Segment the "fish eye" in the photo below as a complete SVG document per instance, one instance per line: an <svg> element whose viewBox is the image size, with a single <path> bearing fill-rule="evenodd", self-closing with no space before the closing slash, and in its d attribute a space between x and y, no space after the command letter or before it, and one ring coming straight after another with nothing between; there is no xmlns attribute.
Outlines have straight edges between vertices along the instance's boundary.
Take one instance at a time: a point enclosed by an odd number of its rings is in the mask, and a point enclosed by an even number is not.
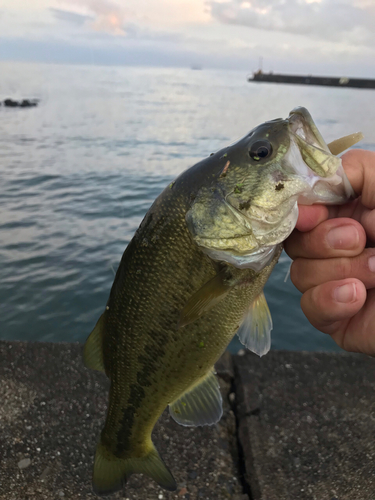
<svg viewBox="0 0 375 500"><path fill-rule="evenodd" d="M258 161L267 157L271 155L272 153L272 147L269 141L265 140L260 140L253 143L250 148L249 153L250 156L253 160Z"/></svg>

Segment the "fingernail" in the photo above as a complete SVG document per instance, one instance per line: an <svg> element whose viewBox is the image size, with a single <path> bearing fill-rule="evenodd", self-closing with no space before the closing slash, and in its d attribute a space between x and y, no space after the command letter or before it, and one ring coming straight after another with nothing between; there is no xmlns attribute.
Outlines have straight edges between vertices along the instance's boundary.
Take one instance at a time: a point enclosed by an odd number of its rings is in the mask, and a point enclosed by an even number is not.
<svg viewBox="0 0 375 500"><path fill-rule="evenodd" d="M369 258L368 263L369 268L371 272L375 272L375 256L373 256Z"/></svg>
<svg viewBox="0 0 375 500"><path fill-rule="evenodd" d="M339 226L341 227L334 228L328 233L326 238L327 242L331 248L336 249L354 249L357 245L359 241L359 235L357 229L353 226Z"/></svg>
<svg viewBox="0 0 375 500"><path fill-rule="evenodd" d="M337 302L344 303L354 302L356 298L356 287L354 283L350 283L336 288L334 291L334 298Z"/></svg>

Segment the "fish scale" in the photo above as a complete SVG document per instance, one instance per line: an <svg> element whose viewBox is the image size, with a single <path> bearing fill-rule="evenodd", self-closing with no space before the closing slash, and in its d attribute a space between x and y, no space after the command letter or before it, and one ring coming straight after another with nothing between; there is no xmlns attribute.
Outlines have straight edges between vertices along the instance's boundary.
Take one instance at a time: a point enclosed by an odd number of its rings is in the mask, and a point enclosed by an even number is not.
<svg viewBox="0 0 375 500"><path fill-rule="evenodd" d="M166 196L166 203L151 207L152 221L147 224L147 217L127 249L119 268L118 275L122 283L113 287L116 293L111 293L104 316L107 329L103 345L105 354L104 359L111 360L106 366L111 382L109 409L101 439L116 456L124 458L130 455L142 455L145 435L150 439L153 427L165 407L210 370L227 346L239 325L249 303L262 289L272 269L274 262L263 273L264 277L256 288L242 287L231 291L224 303L215 307L206 315L195 322L178 330L177 325L182 306L196 290L216 275L215 265L194 243L184 221L190 198L190 188L185 194L182 183L181 191L184 193L177 198L176 209L171 213L169 206L172 198L176 197L177 185L171 193L167 188L160 197ZM141 373L148 378L150 385L139 383L136 376ZM134 401L135 387L140 387L144 396ZM142 245L143 240L151 241L156 230L158 237L157 241L146 246ZM239 274L254 276L253 270L243 270ZM146 262L153 267L154 272L145 272ZM116 350L116 357L109 355ZM163 207L169 216L164 216ZM202 341L205 347L198 347ZM142 411L137 411L142 403ZM122 268L124 262L126 273Z"/></svg>

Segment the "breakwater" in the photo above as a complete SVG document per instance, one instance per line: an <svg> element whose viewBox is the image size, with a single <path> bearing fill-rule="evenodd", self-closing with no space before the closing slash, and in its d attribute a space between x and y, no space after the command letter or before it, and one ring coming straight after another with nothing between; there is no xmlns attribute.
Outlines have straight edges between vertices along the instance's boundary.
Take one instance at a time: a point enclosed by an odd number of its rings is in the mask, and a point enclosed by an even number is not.
<svg viewBox="0 0 375 500"><path fill-rule="evenodd" d="M346 87L352 88L375 89L375 79L340 77L336 77L305 75L294 75L270 73L264 73L259 70L253 74L253 76L248 78L248 82L261 82L306 85L337 87L345 88Z"/></svg>

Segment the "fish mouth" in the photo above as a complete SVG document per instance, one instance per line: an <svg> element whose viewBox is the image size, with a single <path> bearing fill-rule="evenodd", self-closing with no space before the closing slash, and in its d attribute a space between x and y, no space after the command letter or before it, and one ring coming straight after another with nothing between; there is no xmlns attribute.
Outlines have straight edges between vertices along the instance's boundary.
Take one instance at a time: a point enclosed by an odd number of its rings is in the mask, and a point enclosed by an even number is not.
<svg viewBox="0 0 375 500"><path fill-rule="evenodd" d="M290 112L288 120L289 128L292 135L296 137L297 140L302 146L309 145L322 150L330 154L331 153L327 145L315 124L310 114L306 108L302 107L296 107Z"/></svg>
<svg viewBox="0 0 375 500"><path fill-rule="evenodd" d="M310 190L298 198L298 204L311 204L315 203L336 204L342 204L355 197L354 191L343 169L341 159L333 155L320 133L307 109L303 107L296 107L289 113L288 124L291 141L291 146L288 160L294 172L306 180L310 187ZM298 157L303 160L298 162Z"/></svg>

